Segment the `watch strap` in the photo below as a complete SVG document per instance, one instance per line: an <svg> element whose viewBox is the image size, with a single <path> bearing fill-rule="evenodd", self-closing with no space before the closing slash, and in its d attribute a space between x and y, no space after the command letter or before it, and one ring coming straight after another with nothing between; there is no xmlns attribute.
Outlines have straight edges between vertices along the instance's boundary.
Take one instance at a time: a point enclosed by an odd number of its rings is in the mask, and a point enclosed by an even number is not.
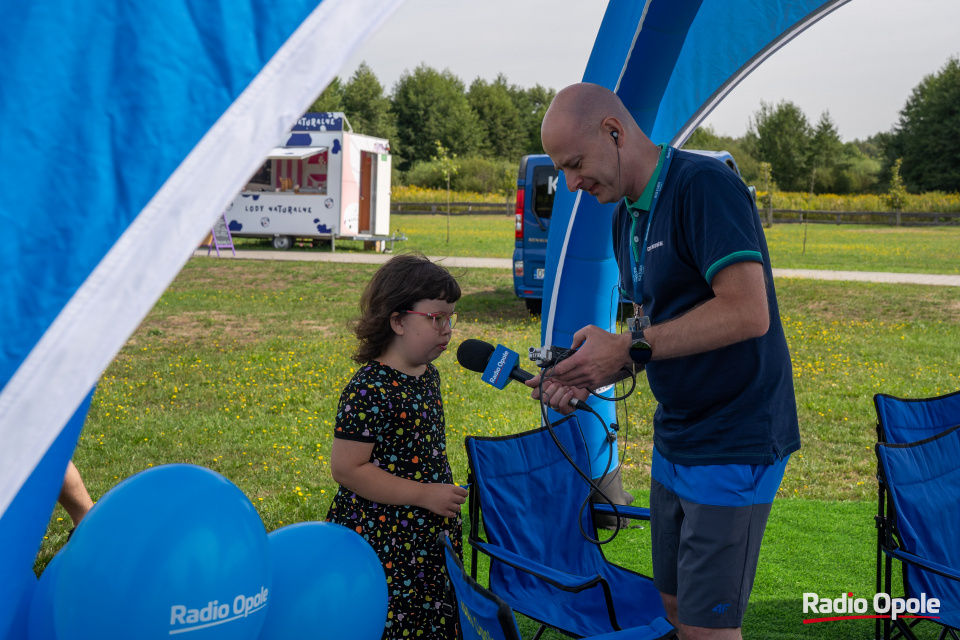
<svg viewBox="0 0 960 640"><path fill-rule="evenodd" d="M631 359L636 364L646 365L650 360L652 356L652 349L648 342L644 339L643 329L631 331L631 342L629 352Z"/></svg>

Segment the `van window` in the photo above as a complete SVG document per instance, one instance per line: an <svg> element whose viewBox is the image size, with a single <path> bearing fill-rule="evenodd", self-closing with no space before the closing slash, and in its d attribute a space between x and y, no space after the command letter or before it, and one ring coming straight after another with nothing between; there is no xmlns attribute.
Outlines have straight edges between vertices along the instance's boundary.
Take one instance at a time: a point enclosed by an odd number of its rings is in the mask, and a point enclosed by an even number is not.
<svg viewBox="0 0 960 640"><path fill-rule="evenodd" d="M558 174L552 166L542 166L540 167L535 167L533 172L534 194L532 208L536 215L541 218L550 218L552 213L552 208L557 186Z"/></svg>

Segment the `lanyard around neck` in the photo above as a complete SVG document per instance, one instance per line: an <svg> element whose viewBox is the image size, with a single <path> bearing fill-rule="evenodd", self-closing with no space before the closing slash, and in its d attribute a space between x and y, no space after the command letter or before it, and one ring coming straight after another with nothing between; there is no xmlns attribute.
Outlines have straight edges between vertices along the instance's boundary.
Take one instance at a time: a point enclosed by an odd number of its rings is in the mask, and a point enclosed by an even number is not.
<svg viewBox="0 0 960 640"><path fill-rule="evenodd" d="M630 212L633 217L631 229L631 248L630 255L634 294L633 301L642 305L643 299L642 281L644 274L644 267L653 216L675 149L663 143L661 147L661 152L664 156L658 173L647 216L647 222L642 244L637 233L637 216Z"/></svg>

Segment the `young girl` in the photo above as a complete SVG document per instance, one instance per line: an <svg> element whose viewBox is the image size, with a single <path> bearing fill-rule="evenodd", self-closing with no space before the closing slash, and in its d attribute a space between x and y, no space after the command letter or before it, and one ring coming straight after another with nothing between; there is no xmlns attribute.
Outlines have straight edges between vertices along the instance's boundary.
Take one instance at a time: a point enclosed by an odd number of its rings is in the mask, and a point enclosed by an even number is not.
<svg viewBox="0 0 960 640"><path fill-rule="evenodd" d="M459 285L445 269L429 261L424 255L398 255L379 268L360 299L361 316L354 327L359 343L354 359L362 365L341 394L330 461L333 477L340 485L326 519L356 530L371 544L381 559L387 579L389 606L384 638L454 639L455 635L456 608L445 596L446 574L442 552L436 542L441 531L446 531L461 554L461 509L468 492L454 483L445 451L445 427L438 371L431 363L447 349L456 319L455 304L462 294Z"/></svg>

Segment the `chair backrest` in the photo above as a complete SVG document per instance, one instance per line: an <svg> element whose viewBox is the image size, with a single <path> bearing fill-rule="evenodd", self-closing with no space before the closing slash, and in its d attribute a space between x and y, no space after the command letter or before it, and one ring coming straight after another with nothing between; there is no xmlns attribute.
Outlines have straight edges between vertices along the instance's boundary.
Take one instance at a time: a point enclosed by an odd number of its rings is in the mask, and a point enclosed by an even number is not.
<svg viewBox="0 0 960 640"><path fill-rule="evenodd" d="M960 570L960 425L935 436L913 443L877 443L876 448L881 474L892 499L895 512L894 522L905 551L953 569ZM926 593L928 597L936 597L940 599L944 609L960 609L960 583L908 565L908 581L912 594Z"/></svg>
<svg viewBox="0 0 960 640"><path fill-rule="evenodd" d="M949 394L930 398L916 399L897 398L886 394L875 394L874 399L880 430L880 441L894 443L907 443L922 440L940 433L949 428L960 424L960 391Z"/></svg>
<svg viewBox="0 0 960 640"><path fill-rule="evenodd" d="M504 437L466 437L466 448L482 515L484 531L490 542L526 558L569 573L586 576L601 573L606 561L597 546L589 543L581 536L578 524L579 510L589 492L589 487L563 456L546 427ZM572 416L553 428L556 436L576 464L588 475L592 475L586 446L577 419ZM493 563L490 574L492 588L498 591L498 580L527 580L500 563ZM584 531L594 536L591 508L583 511Z"/></svg>
<svg viewBox="0 0 960 640"><path fill-rule="evenodd" d="M461 632L464 640L522 640L513 613L508 605L494 594L480 585L466 573L452 546L445 531L438 540L444 550L445 560L448 576L454 588L458 609Z"/></svg>

